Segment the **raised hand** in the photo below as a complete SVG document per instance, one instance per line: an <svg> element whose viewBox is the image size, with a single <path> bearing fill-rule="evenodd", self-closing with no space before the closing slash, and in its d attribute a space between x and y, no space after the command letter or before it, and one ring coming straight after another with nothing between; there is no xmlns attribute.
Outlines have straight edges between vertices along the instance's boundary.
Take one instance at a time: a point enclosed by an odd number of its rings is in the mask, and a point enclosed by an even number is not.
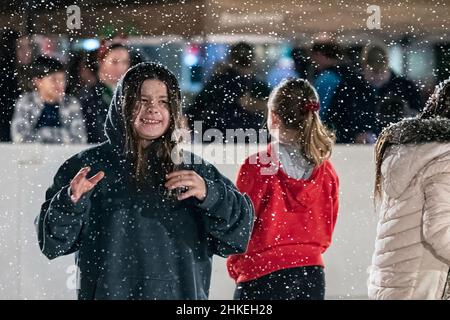
<svg viewBox="0 0 450 320"><path fill-rule="evenodd" d="M87 175L91 169L90 167L84 167L77 173L70 183L70 187L71 201L76 204L82 196L86 193L93 189L100 180L102 180L105 175L103 171L100 171L89 179L88 180Z"/></svg>

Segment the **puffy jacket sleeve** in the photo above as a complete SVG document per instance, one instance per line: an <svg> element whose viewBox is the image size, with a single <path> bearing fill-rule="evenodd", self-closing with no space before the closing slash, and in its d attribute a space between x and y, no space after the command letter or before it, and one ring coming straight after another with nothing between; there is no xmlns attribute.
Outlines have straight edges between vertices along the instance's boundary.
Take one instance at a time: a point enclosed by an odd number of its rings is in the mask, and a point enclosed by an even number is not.
<svg viewBox="0 0 450 320"><path fill-rule="evenodd" d="M67 98L67 108L69 113L69 117L71 120L69 124L68 139L67 143L75 143L82 144L87 143L87 132L85 126L83 115L80 102L74 97Z"/></svg>
<svg viewBox="0 0 450 320"><path fill-rule="evenodd" d="M40 213L35 222L37 230L38 240L40 248L44 255L51 259L78 251L80 244L82 230L87 220L87 216L90 206L89 193L86 194L75 204L71 201L69 193L69 185L71 180L81 167L81 163L73 158L65 162L59 169L54 179L53 184L46 192L45 201L42 205Z"/></svg>
<svg viewBox="0 0 450 320"><path fill-rule="evenodd" d="M35 142L37 130L35 130L35 126L37 119L31 118L32 115L31 108L36 107L33 103L29 95L25 95L16 101L15 108L11 124L11 132L12 142L18 143Z"/></svg>
<svg viewBox="0 0 450 320"><path fill-rule="evenodd" d="M434 251L436 255L444 259L450 264L450 175L450 160L445 161L440 161L436 162L429 167L424 175L424 188L425 202L423 212L423 240L430 245Z"/></svg>
<svg viewBox="0 0 450 320"><path fill-rule="evenodd" d="M196 205L205 214L206 228L211 237L213 253L225 257L231 254L241 253L246 251L253 226L254 210L250 198L245 194L240 193L232 182L224 176L212 165L205 162L203 166L202 175L207 187L207 194L205 199Z"/></svg>

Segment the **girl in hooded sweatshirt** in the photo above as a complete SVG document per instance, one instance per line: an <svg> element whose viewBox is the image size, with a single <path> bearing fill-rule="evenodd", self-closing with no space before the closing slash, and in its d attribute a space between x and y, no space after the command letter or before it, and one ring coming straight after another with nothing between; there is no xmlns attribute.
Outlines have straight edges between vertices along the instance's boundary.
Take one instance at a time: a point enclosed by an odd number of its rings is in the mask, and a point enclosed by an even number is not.
<svg viewBox="0 0 450 320"><path fill-rule="evenodd" d="M439 85L428 101L422 113L414 118L403 120L385 129L381 134L376 145L376 164L375 197L376 209L379 219L374 253L372 259L368 284L368 294L370 299L450 299L449 281L450 259L450 78Z"/></svg>
<svg viewBox="0 0 450 320"><path fill-rule="evenodd" d="M181 98L178 83L174 75L163 66L151 63L141 63L130 69L119 82L113 97L105 126L108 141L73 156L60 167L46 195L46 200L37 219L37 231L41 250L50 259L75 252L79 269L78 299L208 299L213 254L224 256L245 251L253 223L253 209L250 199L238 191L235 186L212 165L195 155L181 150L178 145L181 141L173 140L175 130L180 127Z"/></svg>
<svg viewBox="0 0 450 320"><path fill-rule="evenodd" d="M249 246L245 253L229 257L227 263L229 274L236 282L235 299L247 300L260 299L292 300L299 299L324 299L325 289L324 266L322 255L330 244L338 212L338 178L329 159L335 137L322 124L319 117L319 99L316 91L306 79L290 79L283 82L272 91L268 104L268 128L275 141L269 144L266 150L247 158L238 173L237 186L241 192L247 193L254 204L256 219Z"/></svg>

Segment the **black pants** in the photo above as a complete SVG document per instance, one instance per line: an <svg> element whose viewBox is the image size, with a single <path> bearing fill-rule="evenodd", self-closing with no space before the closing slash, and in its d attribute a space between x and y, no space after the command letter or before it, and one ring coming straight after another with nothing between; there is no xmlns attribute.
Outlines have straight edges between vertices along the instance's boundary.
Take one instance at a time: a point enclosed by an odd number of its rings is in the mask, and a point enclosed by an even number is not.
<svg viewBox="0 0 450 320"><path fill-rule="evenodd" d="M308 266L302 267L290 268L277 271L257 279L246 282L242 282L237 285L234 296L234 300L323 300L325 295L325 277L323 267L317 266Z"/></svg>

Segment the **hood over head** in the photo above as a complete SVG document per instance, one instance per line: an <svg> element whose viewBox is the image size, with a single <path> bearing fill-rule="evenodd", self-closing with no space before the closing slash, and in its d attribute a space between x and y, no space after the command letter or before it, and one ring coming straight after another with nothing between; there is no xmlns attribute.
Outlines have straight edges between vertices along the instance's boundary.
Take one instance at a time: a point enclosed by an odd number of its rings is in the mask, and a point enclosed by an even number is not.
<svg viewBox="0 0 450 320"><path fill-rule="evenodd" d="M147 79L157 79L162 81L167 85L169 96L169 100L176 99L181 107L181 96L178 81L173 73L161 64L149 62L143 62L132 67L122 76L117 85L112 98L105 123L105 132L109 142L112 144L116 150L124 154L127 139L125 110L124 109L126 88L130 86L137 86L139 82L141 82ZM175 94L175 97L171 96L171 92Z"/></svg>

